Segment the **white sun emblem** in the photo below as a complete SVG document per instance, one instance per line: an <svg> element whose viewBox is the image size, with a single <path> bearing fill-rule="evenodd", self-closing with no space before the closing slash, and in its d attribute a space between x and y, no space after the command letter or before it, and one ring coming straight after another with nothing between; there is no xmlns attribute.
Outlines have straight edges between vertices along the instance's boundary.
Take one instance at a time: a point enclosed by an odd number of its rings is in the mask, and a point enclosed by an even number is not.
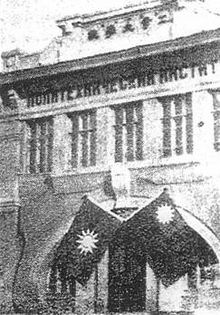
<svg viewBox="0 0 220 315"><path fill-rule="evenodd" d="M157 215L159 222L165 224L171 222L173 219L174 213L174 209L173 209L168 205L163 205L159 207L158 206Z"/></svg>
<svg viewBox="0 0 220 315"><path fill-rule="evenodd" d="M98 241L97 237L98 235L97 233L96 235L94 231L90 232L89 228L87 231L88 232L82 231L82 235L78 235L79 238L80 239L75 242L79 243L78 249L81 250L81 255L82 253L86 255L88 252L93 253L93 249L97 248L97 246L95 245Z"/></svg>

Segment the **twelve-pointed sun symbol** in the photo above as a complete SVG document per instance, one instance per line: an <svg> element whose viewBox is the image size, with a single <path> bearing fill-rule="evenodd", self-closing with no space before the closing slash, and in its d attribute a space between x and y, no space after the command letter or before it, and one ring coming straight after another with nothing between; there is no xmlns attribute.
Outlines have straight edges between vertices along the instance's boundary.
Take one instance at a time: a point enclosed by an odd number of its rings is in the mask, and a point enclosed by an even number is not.
<svg viewBox="0 0 220 315"><path fill-rule="evenodd" d="M79 243L78 249L82 251L79 253L83 254L82 253L86 255L89 251L92 255L94 249L98 247L95 245L98 241L97 237L98 235L97 233L96 235L94 231L90 232L89 228L87 231L88 232L82 231L82 235L78 235L79 238L80 239L75 242Z"/></svg>
<svg viewBox="0 0 220 315"><path fill-rule="evenodd" d="M168 205L160 205L162 206L158 207L157 213L157 217L159 221L159 222L165 224L171 222L173 219L174 213L174 209L173 209Z"/></svg>

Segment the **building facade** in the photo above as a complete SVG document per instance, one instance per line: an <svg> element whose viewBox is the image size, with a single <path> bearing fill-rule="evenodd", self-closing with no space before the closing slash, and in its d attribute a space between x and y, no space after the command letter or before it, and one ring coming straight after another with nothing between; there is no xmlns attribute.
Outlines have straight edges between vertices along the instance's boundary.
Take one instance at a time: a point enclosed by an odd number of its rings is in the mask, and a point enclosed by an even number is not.
<svg viewBox="0 0 220 315"><path fill-rule="evenodd" d="M43 52L27 55L18 50L2 53L4 70L0 75L1 93L0 132L1 160L0 175L1 243L0 278L1 312L64 314L70 312L78 314L108 313L163 314L174 312L190 314L200 309L220 310L220 222L220 170L219 166L220 134L220 21L218 16L208 11L200 1L168 1L152 0L141 5L90 15L68 17L56 22L63 35L55 39ZM124 224L108 244L85 285L80 284L72 275L67 279L63 269L55 268L57 256L72 225L86 195L92 202ZM175 239L178 247L178 234L190 233L181 238L187 242L179 246L179 257L184 256L186 269L176 263L178 249L173 250L173 258L165 267L173 265L184 271L175 278L171 269L170 278L175 280L167 284L158 277L156 262L159 256L143 254L139 247L141 240L130 222L135 222L135 214L146 207L146 217L153 207L157 213L157 218L169 240ZM183 223L184 229L177 230L175 235L168 231L172 225L174 207ZM85 234L92 242L87 249L95 249L96 234L89 230ZM147 223L143 227L144 242L155 231L149 228ZM165 249L156 241L152 237L153 247ZM200 244L188 243L189 234ZM171 258L172 254L163 252L164 259ZM81 241L81 250L87 252ZM192 19L194 25L187 25ZM194 264L189 255L195 258Z"/></svg>

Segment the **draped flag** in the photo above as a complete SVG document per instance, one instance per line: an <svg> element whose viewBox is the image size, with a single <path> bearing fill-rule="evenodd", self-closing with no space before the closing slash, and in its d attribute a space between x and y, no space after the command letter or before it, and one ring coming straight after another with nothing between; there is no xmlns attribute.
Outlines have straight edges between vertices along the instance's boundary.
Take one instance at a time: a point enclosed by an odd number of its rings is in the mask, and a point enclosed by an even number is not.
<svg viewBox="0 0 220 315"><path fill-rule="evenodd" d="M120 217L104 210L85 196L83 202L68 232L62 240L57 250L56 257L56 263L59 269L67 278L74 277L77 281L83 285L85 285L93 271L95 266L101 259L115 232L121 224Z"/></svg>
<svg viewBox="0 0 220 315"><path fill-rule="evenodd" d="M177 208L166 192L163 192L159 197L131 217L128 221L124 223L120 230L116 234L118 239L129 239L130 248L133 245L133 250L143 257L145 256L149 264L154 271L157 278L161 280L164 285L168 286L172 284L185 274L191 271L198 265L205 266L211 263L216 263L217 259L213 251L203 238L188 225L179 213Z"/></svg>

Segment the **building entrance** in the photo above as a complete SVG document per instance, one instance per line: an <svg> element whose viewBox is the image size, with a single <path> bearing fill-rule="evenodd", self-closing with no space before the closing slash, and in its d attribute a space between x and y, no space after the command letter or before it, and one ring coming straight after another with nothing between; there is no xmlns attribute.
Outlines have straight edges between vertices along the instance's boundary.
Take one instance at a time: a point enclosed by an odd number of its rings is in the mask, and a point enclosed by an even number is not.
<svg viewBox="0 0 220 315"><path fill-rule="evenodd" d="M60 254L55 252L55 259L50 277L49 291L52 302L52 307L65 304L68 309L77 313L87 305L84 315L90 311L97 312L122 313L157 312L188 312L198 307L199 300L203 300L203 283L212 285L215 275L210 271L214 265L218 264L218 260L214 251L204 238L190 226L182 213L166 194L163 194L122 223L114 233L106 248L105 253L97 262L86 282L81 284L77 276L78 271L75 267L77 260L73 254L78 251L78 247L74 248L75 240L73 236L77 233L73 228L66 235L60 246L62 253L62 260ZM81 253L79 258L83 261L89 254ZM91 258L96 252L97 246L90 254ZM208 291L212 292L212 286ZM72 267L68 268L70 262Z"/></svg>
<svg viewBox="0 0 220 315"><path fill-rule="evenodd" d="M146 307L146 262L145 255L142 254L136 243L129 243L124 237L120 237L113 241L109 248L109 266L108 268L109 272L108 295L108 308L109 312L137 312L144 311Z"/></svg>
<svg viewBox="0 0 220 315"><path fill-rule="evenodd" d="M108 278L108 310L115 313L126 312L140 312L144 311L169 312L183 312L184 314L195 309L198 305L202 293L201 289L204 283L210 282L211 275L206 271L219 263L215 253L206 240L189 225L168 196L163 193L160 197L138 212L123 225L116 234L109 247Z"/></svg>

